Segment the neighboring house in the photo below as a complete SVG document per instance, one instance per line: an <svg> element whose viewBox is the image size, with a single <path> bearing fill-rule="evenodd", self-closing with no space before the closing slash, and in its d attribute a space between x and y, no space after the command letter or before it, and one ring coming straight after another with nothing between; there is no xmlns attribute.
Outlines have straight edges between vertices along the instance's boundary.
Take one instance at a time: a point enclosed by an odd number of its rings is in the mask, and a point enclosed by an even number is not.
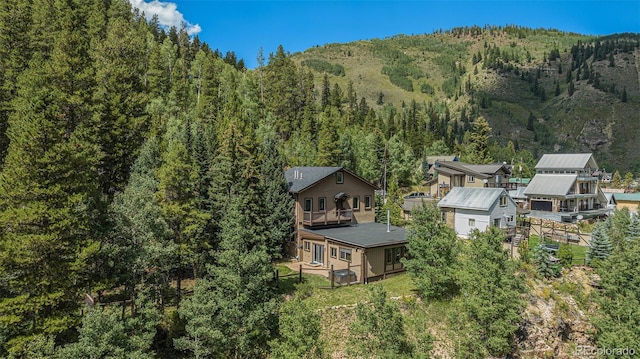
<svg viewBox="0 0 640 359"><path fill-rule="evenodd" d="M295 167L284 172L289 185L289 190L295 201L294 215L295 247L291 254L301 262L317 267L329 269L333 266L334 270L349 269L355 272L357 281L362 283L404 270L399 260L405 253L406 233L403 228L390 226L388 232L385 224L375 223L374 193L377 187L344 167Z"/></svg>
<svg viewBox="0 0 640 359"><path fill-rule="evenodd" d="M433 197L424 195L425 196L406 197L402 200L404 201L402 205L403 213L403 218L406 220L410 220L412 217L412 213L414 209L423 205L431 202L435 200Z"/></svg>
<svg viewBox="0 0 640 359"><path fill-rule="evenodd" d="M528 208L528 199L524 192L526 189L526 187L518 187L517 189L513 189L508 191L509 196L512 198L519 208L526 209Z"/></svg>
<svg viewBox="0 0 640 359"><path fill-rule="evenodd" d="M457 156L453 155L448 156L446 155L439 156L427 156L422 164L421 169L426 175L426 180L431 180L435 172L431 170L436 162L443 161L457 162L459 160Z"/></svg>
<svg viewBox="0 0 640 359"><path fill-rule="evenodd" d="M640 191L635 193L613 193L613 196L616 202L616 209L620 210L626 207L630 212L635 213L639 213L640 207Z"/></svg>
<svg viewBox="0 0 640 359"><path fill-rule="evenodd" d="M531 210L555 212L575 212L607 209L607 200L599 186L597 173L598 167L592 154L586 154L545 154L536 166L536 173L524 192L529 199L529 206Z"/></svg>
<svg viewBox="0 0 640 359"><path fill-rule="evenodd" d="M448 226L452 227L458 236L467 238L474 229L485 231L487 227L493 226L501 228L514 228L516 225L516 204L503 188L487 188L455 187L441 200L439 201L438 206L442 212L443 218Z"/></svg>
<svg viewBox="0 0 640 359"><path fill-rule="evenodd" d="M430 188L430 195L434 197L441 198L445 196L452 188L459 187L478 187L501 188L509 188L514 187L508 180L511 175L510 169L504 164L478 165L473 165L457 161L437 161L430 170L432 173L427 184Z"/></svg>

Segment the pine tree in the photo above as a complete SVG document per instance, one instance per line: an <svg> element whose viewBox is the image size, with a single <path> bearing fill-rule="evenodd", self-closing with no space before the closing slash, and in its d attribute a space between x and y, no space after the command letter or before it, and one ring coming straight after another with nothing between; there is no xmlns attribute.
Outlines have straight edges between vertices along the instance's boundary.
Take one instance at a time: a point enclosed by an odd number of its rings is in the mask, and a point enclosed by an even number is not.
<svg viewBox="0 0 640 359"><path fill-rule="evenodd" d="M601 278L600 283L602 289L597 294L596 300L600 309L600 315L594 317L594 324L597 330L595 335L598 348L635 348L640 341L640 333L637 329L640 321L640 280L637 266L640 261L640 241L637 236L626 242L624 247L616 248L608 259L602 262L597 271ZM625 357L624 353L619 357Z"/></svg>
<svg viewBox="0 0 640 359"><path fill-rule="evenodd" d="M76 10L56 1L56 10L52 15L60 29L53 42L53 49L49 60L37 54L28 68L19 78L17 96L13 104L15 111L11 114L8 134L11 141L0 178L0 226L3 230L0 236L0 277L14 279L1 283L0 321L9 325L9 340L4 346L9 352L18 355L32 336L41 333L56 336L65 332L76 325L79 294L88 286L86 259L92 257L99 247L92 237L96 234L97 170L98 147L91 141L93 128L89 120L91 112L92 72L87 53L88 41L77 29L82 28L81 8ZM57 342L61 343L69 338L58 336Z"/></svg>
<svg viewBox="0 0 640 359"><path fill-rule="evenodd" d="M619 171L617 169L613 174L611 183L614 188L622 188L622 177Z"/></svg>
<svg viewBox="0 0 640 359"><path fill-rule="evenodd" d="M521 320L521 313L525 307L525 303L520 294L525 290L521 276L516 275L516 263L508 259L509 255L503 248L504 235L499 228L492 227L487 231L481 233L475 230L465 252L466 261L462 264L461 283L460 291L463 295L461 299L462 309L455 314L457 323L462 327L469 328L468 336L461 338L459 351L455 354L459 357L467 356L474 357L501 356L511 352L515 333Z"/></svg>
<svg viewBox="0 0 640 359"><path fill-rule="evenodd" d="M491 128L488 123L483 117L479 117L474 123L469 142L469 147L467 156L467 160L471 163L480 164L486 164L494 162L489 153L489 140L491 136Z"/></svg>
<svg viewBox="0 0 640 359"><path fill-rule="evenodd" d="M558 269L556 265L552 263L550 258L549 253L545 248L544 244L540 243L534 250L533 257L533 262L536 266L537 273L544 278L550 278L556 276Z"/></svg>
<svg viewBox="0 0 640 359"><path fill-rule="evenodd" d="M316 162L316 166L334 166L338 165L340 152L339 151L339 141L338 128L339 114L336 108L331 107L321 114L319 121L320 129L318 135L318 146Z"/></svg>
<svg viewBox="0 0 640 359"><path fill-rule="evenodd" d="M97 45L93 55L96 68L96 88L92 99L96 103L95 114L102 154L100 170L102 174L100 180L103 191L111 195L123 189L128 178L128 172L134 161L147 129L145 110L147 101L142 82L144 50L144 41L133 28L130 6L125 2L118 0L111 3L110 12L117 11L113 8L122 6L128 17L110 17L106 29L106 38Z"/></svg>
<svg viewBox="0 0 640 359"><path fill-rule="evenodd" d="M260 206L263 210L260 217L265 238L265 245L272 260L281 258L284 247L291 239L290 231L293 223L292 210L294 207L294 203L289 191L289 186L284 176L284 170L285 162L278 150L275 134L263 140L261 147L261 153L262 157L259 165L260 173L260 177L258 185L258 191L261 195L262 204Z"/></svg>
<svg viewBox="0 0 640 359"><path fill-rule="evenodd" d="M123 286L131 298L135 298L137 288L144 285L154 289L161 297L169 287L168 277L173 267L173 257L177 250L177 246L171 239L171 232L163 217L162 211L155 199L158 183L155 173L160 164L160 156L157 141L153 136L145 142L132 169L130 179L123 192L116 194L110 208L112 230L108 240L103 243L101 252L105 258L105 263L111 263L103 274L103 278L111 279L105 283L105 289Z"/></svg>
<svg viewBox="0 0 640 359"><path fill-rule="evenodd" d="M208 276L198 280L193 297L185 302L179 309L180 315L187 320L186 328L187 336L175 341L178 349L189 350L198 356L213 353L220 357L250 358L264 356L268 340L274 333L276 318L273 314L276 308L274 274L266 246L262 243L250 218L245 212L245 205L254 199L244 193L239 195L234 189L221 224L220 247L214 254L215 264L208 266Z"/></svg>
<svg viewBox="0 0 640 359"><path fill-rule="evenodd" d="M588 264L596 264L596 262L608 258L611 254L613 246L605 230L604 224L601 222L593 226L590 243L586 253L586 259Z"/></svg>
<svg viewBox="0 0 640 359"><path fill-rule="evenodd" d="M461 250L456 233L442 221L440 212L434 203L424 203L421 207L415 208L412 212L412 222L407 234L407 249L408 257L402 260L418 291L424 299L439 299L456 294L458 287L456 279L456 273L458 269L458 256Z"/></svg>

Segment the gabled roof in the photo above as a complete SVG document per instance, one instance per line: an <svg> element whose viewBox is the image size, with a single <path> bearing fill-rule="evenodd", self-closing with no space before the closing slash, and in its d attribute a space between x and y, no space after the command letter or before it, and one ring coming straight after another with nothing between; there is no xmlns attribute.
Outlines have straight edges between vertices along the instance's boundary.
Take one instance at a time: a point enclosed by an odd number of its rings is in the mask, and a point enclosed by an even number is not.
<svg viewBox="0 0 640 359"><path fill-rule="evenodd" d="M578 170L586 167L590 167L595 170L598 167L591 153L579 153L577 154L544 154L536 166L536 170L543 169L555 169ZM591 166L587 166L590 160L592 161Z"/></svg>
<svg viewBox="0 0 640 359"><path fill-rule="evenodd" d="M375 189L378 187L347 169L342 167L317 167L309 166L307 167L293 167L285 171L285 177L289 185L289 192L294 193L298 193L312 186L323 179L339 171L343 171L348 173Z"/></svg>
<svg viewBox="0 0 640 359"><path fill-rule="evenodd" d="M329 239L337 241L354 246L366 248L371 248L392 245L403 244L407 243L406 235L406 231L403 227L390 226L390 231L387 233L387 225L382 223L370 222L350 226L315 229L306 228L301 230L311 233L323 236Z"/></svg>
<svg viewBox="0 0 640 359"><path fill-rule="evenodd" d="M342 169L342 167L293 167L285 171L285 177L289 185L289 191L293 193L297 193L309 187L317 182Z"/></svg>
<svg viewBox="0 0 640 359"><path fill-rule="evenodd" d="M484 173L482 174L492 175L503 169L506 174L510 174L511 172L509 168L504 164L497 164L477 165L465 164L465 168L466 167L477 172Z"/></svg>
<svg viewBox="0 0 640 359"><path fill-rule="evenodd" d="M524 194L528 196L535 195L563 196L568 194L568 193L573 186L578 176L574 174L536 174L526 188Z"/></svg>
<svg viewBox="0 0 640 359"><path fill-rule="evenodd" d="M467 187L455 187L438 203L438 207L465 209L488 211L502 195L508 196L505 190L501 188ZM509 196L509 200L513 201Z"/></svg>
<svg viewBox="0 0 640 359"><path fill-rule="evenodd" d="M469 165L465 163L457 161L437 161L435 165L431 168L433 170L447 174L453 174L460 175L464 174L469 175L482 179L488 178L491 176L468 167Z"/></svg>

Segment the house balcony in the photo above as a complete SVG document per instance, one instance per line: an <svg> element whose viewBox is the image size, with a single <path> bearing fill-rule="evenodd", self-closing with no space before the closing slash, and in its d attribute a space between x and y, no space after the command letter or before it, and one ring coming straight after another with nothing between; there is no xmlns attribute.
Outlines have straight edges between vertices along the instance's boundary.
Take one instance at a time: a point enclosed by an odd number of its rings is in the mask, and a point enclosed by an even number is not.
<svg viewBox="0 0 640 359"><path fill-rule="evenodd" d="M303 225L308 226L319 226L334 225L347 224L351 223L353 218L351 209L343 209L341 210L337 210L316 212L306 211L303 214Z"/></svg>

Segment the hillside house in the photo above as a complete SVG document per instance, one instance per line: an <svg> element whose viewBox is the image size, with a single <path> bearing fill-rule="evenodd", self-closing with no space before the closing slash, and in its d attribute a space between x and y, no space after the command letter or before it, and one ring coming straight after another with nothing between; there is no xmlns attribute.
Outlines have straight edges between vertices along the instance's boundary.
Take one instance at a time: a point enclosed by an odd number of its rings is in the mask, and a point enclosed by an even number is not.
<svg viewBox="0 0 640 359"><path fill-rule="evenodd" d="M616 209L620 210L626 208L632 213L636 213L636 214L640 213L640 192L634 193L612 193L616 203Z"/></svg>
<svg viewBox="0 0 640 359"><path fill-rule="evenodd" d="M467 238L474 229L481 231L485 231L488 227L492 226L506 229L509 236L513 234L516 223L516 204L513 200L503 188L489 188L455 187L442 199L437 203L441 211L446 224L455 230L456 234L461 237Z"/></svg>
<svg viewBox="0 0 640 359"><path fill-rule="evenodd" d="M452 188L459 187L467 187L480 188L484 187L493 188L510 188L513 186L508 180L511 175L510 169L504 164L478 165L473 165L457 161L437 161L429 171L432 171L431 178L427 183L430 189L430 195L437 198L443 198Z"/></svg>
<svg viewBox="0 0 640 359"><path fill-rule="evenodd" d="M406 232L403 228L375 223L374 191L378 188L346 168L340 167L295 167L284 172L289 185L289 190L295 201L294 216L295 246L291 254L301 262L313 267L338 270L347 269L355 272L357 282L363 283L381 278L405 270L399 260L405 255Z"/></svg>
<svg viewBox="0 0 640 359"><path fill-rule="evenodd" d="M592 154L585 154L544 154L536 166L536 173L524 192L529 200L529 209L536 211L561 212L576 212L606 209L608 201L599 187L597 174L598 166Z"/></svg>

